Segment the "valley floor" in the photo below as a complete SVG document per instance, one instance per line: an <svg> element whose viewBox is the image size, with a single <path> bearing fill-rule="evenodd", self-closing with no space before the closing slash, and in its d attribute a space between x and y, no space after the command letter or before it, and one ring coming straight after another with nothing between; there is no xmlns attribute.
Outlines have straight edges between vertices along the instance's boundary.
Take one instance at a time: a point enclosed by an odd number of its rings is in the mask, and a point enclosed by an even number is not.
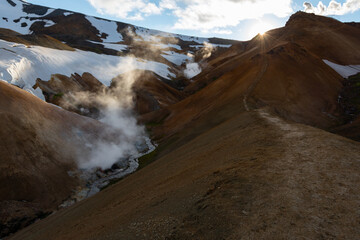
<svg viewBox="0 0 360 240"><path fill-rule="evenodd" d="M239 114L199 136L125 179L98 194L67 209L62 210L16 234L11 239L200 239L345 239L355 239L360 237L360 214L359 210L360 152L359 143L309 126L287 122L279 118L268 109L260 109Z"/></svg>

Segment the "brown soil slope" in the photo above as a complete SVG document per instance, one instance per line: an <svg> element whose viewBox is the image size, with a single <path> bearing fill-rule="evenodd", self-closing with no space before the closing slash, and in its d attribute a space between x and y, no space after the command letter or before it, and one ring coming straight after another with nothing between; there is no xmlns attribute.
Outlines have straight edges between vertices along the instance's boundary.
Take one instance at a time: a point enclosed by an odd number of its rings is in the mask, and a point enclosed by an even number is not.
<svg viewBox="0 0 360 240"><path fill-rule="evenodd" d="M170 107L171 115L167 118L163 127L157 129L157 136L179 133L188 125L193 126L193 120L200 118L211 111L213 114L208 118L215 119L231 117L233 113L266 105L273 107L282 116L290 120L326 129L338 125L342 120L342 112L338 104L338 97L342 87L343 78L323 62L323 58L339 64L360 64L360 29L337 21L333 19L300 12L292 16L284 28L276 29L268 32L263 36L258 35L251 41L233 46L225 53L209 62L208 67L202 74L195 78L195 82L187 87L185 91L194 94L178 104ZM224 112L225 107L228 115L217 113ZM203 124L209 124L203 120Z"/></svg>
<svg viewBox="0 0 360 240"><path fill-rule="evenodd" d="M0 144L0 234L15 230L21 225L21 218L25 225L32 221L36 217L56 208L60 203L70 195L73 188L77 184L77 180L69 176L68 171L75 168L76 150L83 145L82 139L87 135L100 130L96 121L82 117L76 114L67 112L44 102L27 92L3 82L0 82L0 133L1 137Z"/></svg>
<svg viewBox="0 0 360 240"><path fill-rule="evenodd" d="M358 159L360 152L359 143L307 126L286 122L269 111L263 109L237 115L194 139L181 147L115 185L108 188L95 196L32 225L18 233L11 239L202 239L234 239L247 238L251 239L324 238L332 238L347 239L360 237L358 225L360 218L355 210L360 203L359 194L360 166Z"/></svg>

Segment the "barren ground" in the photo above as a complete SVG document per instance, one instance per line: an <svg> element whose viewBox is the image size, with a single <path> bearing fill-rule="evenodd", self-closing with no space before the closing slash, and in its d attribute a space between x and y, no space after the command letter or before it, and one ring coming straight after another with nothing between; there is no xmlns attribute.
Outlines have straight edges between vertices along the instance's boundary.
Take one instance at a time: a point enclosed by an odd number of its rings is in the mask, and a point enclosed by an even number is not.
<svg viewBox="0 0 360 240"><path fill-rule="evenodd" d="M68 209L59 212L35 224L15 235L12 239L215 239L254 239L271 238L284 239L325 238L353 239L360 237L359 223L360 219L358 208L360 203L359 194L360 167L359 156L360 152L359 143L310 127L284 121L267 109L261 109L240 114L205 133L120 182L108 188L99 194Z"/></svg>

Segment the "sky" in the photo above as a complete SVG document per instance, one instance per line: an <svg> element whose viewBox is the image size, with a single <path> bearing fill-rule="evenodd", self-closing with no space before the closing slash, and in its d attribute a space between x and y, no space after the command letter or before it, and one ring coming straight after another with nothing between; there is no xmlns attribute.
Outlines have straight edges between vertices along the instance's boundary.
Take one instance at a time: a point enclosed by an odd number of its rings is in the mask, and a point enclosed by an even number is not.
<svg viewBox="0 0 360 240"><path fill-rule="evenodd" d="M174 33L203 37L215 37L240 40L249 40L257 34L275 28L284 26L289 17L294 13L298 11L304 11L326 16L333 17L344 22L360 22L360 0L325 0L321 1L317 0L50 0L26 0L31 3L56 8L60 8L90 15L119 21L143 27Z"/></svg>

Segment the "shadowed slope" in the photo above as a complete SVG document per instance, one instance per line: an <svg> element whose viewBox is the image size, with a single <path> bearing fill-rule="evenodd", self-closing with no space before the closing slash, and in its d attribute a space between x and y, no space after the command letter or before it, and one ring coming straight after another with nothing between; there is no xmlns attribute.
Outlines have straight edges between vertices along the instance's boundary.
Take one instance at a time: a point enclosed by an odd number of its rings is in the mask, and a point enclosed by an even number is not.
<svg viewBox="0 0 360 240"><path fill-rule="evenodd" d="M358 185L360 165L357 159L359 152L359 144L314 128L286 122L265 110L261 110L234 116L229 120L203 134L152 164L97 195L31 226L17 234L13 239L162 239L238 239L242 237L257 238L287 238L291 237L326 238L330 237L351 238L360 235L357 225L358 215L353 210L360 203L357 194L360 190Z"/></svg>
<svg viewBox="0 0 360 240"><path fill-rule="evenodd" d="M5 234L20 228L47 212L51 211L70 195L72 190L77 185L78 180L69 176L68 171L76 168L76 152L83 147L84 139L88 136L95 136L101 129L97 122L65 111L42 101L29 93L3 82L0 82L0 122L1 126L0 131L1 138L0 143L0 204L1 208L0 221L0 233Z"/></svg>

